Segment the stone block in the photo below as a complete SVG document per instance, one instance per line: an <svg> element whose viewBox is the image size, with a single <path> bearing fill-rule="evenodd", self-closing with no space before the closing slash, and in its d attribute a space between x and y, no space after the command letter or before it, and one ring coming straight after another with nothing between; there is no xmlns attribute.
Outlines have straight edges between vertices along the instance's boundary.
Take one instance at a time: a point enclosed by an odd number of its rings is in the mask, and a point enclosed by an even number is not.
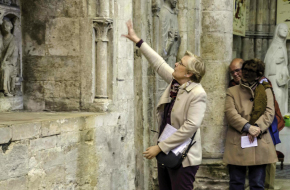
<svg viewBox="0 0 290 190"><path fill-rule="evenodd" d="M224 94L224 96L228 87L229 77L229 72L228 70L229 62L213 61L205 61L206 67L206 72L201 82L202 86L203 86L207 93L211 93L217 91L217 90L222 91L223 91Z"/></svg>
<svg viewBox="0 0 290 190"><path fill-rule="evenodd" d="M1 125L0 130L0 144L8 143L12 138L12 129L9 127L2 127Z"/></svg>
<svg viewBox="0 0 290 190"><path fill-rule="evenodd" d="M48 47L48 50L50 55L62 56L75 56L79 55L80 48L79 39L80 34L79 32L80 28L78 19L64 18L56 18L54 19L50 19L46 26L46 43Z"/></svg>
<svg viewBox="0 0 290 190"><path fill-rule="evenodd" d="M24 84L24 93L26 96L33 97L33 99L43 99L44 97L44 89L43 82L41 81L26 81L22 84Z"/></svg>
<svg viewBox="0 0 290 190"><path fill-rule="evenodd" d="M217 126L226 125L225 115L224 113L225 105L225 101L226 95L225 91L217 91L215 92L211 92L207 94L207 106L205 114L203 121L203 126L210 126L208 127L219 125Z"/></svg>
<svg viewBox="0 0 290 190"><path fill-rule="evenodd" d="M49 98L60 97L60 92L62 88L61 86L61 82L57 81L44 81L44 86L43 84L44 90L44 98Z"/></svg>
<svg viewBox="0 0 290 190"><path fill-rule="evenodd" d="M85 125L85 118L81 117L77 117L79 118L70 118L59 120L58 121L59 124L61 128L62 133L63 132L76 132L80 130L83 130Z"/></svg>
<svg viewBox="0 0 290 190"><path fill-rule="evenodd" d="M45 99L45 109L49 110L60 111L78 111L80 108L80 99L70 98L47 98L49 99Z"/></svg>
<svg viewBox="0 0 290 190"><path fill-rule="evenodd" d="M60 85L59 91L60 95L59 95L60 97L71 98L80 98L80 82L76 81L63 81Z"/></svg>
<svg viewBox="0 0 290 190"><path fill-rule="evenodd" d="M57 141L57 136L49 136L51 137L40 138L33 140L30 141L30 147L32 151L37 151L41 150L48 149L56 147Z"/></svg>
<svg viewBox="0 0 290 190"><path fill-rule="evenodd" d="M120 115L121 114L116 112L112 112L107 114L106 115L103 122L104 126L117 126L119 119L118 119Z"/></svg>
<svg viewBox="0 0 290 190"><path fill-rule="evenodd" d="M45 110L45 104L44 99L36 99L32 97L26 96L24 98L24 108L25 110L34 111L41 111Z"/></svg>
<svg viewBox="0 0 290 190"><path fill-rule="evenodd" d="M49 170L47 169L52 168L58 166L64 166L65 160L65 155L62 148L58 147L56 148L54 148L37 152L34 154L36 155L35 157L37 161L39 167L43 168L45 170Z"/></svg>
<svg viewBox="0 0 290 190"><path fill-rule="evenodd" d="M201 135L202 137L206 136L208 138L202 138L202 145L203 157L208 158L222 158L223 156L225 142L225 138L227 130L227 126L225 125L213 125L209 126L203 125L201 128Z"/></svg>
<svg viewBox="0 0 290 190"><path fill-rule="evenodd" d="M80 79L80 58L78 57L56 56L38 57L35 56L31 57L26 57L23 61L23 71L24 79L27 81L79 81ZM31 84L29 84L25 86L29 89L30 85ZM31 85L34 86L33 82ZM42 86L44 85L43 83ZM43 95L43 90L42 93Z"/></svg>
<svg viewBox="0 0 290 190"><path fill-rule="evenodd" d="M212 12L217 11L215 12L222 11L227 11L232 12L233 8L233 1L229 0L221 0L217 1L209 0L203 0L201 1L202 5L201 6L203 11L214 11Z"/></svg>
<svg viewBox="0 0 290 190"><path fill-rule="evenodd" d="M1 165L1 169L0 180L4 180L13 178L26 175L28 171L28 151L27 144L17 144L12 142L5 153L6 154L0 154Z"/></svg>
<svg viewBox="0 0 290 190"><path fill-rule="evenodd" d="M60 134L61 130L61 128L59 124L59 122L55 121L43 121L42 123L41 132L41 136L43 137L50 136L58 134Z"/></svg>
<svg viewBox="0 0 290 190"><path fill-rule="evenodd" d="M33 35L35 34L33 31L29 30L29 32L24 30L23 31L24 35L23 44L23 49L24 55L35 56L45 56L45 47L46 49L44 42L45 34L44 36L45 30L38 30L36 31L40 33L37 35ZM34 24L35 27L36 25L36 28L40 27L41 25Z"/></svg>
<svg viewBox="0 0 290 190"><path fill-rule="evenodd" d="M228 18L232 16L232 12L228 11L223 11L221 12L203 12L202 21L202 31L206 33L209 32L219 32L232 33L233 29L233 27L232 22L229 22L227 18Z"/></svg>
<svg viewBox="0 0 290 190"><path fill-rule="evenodd" d="M64 146L68 146L74 144L79 143L81 139L81 133L79 132L65 132L67 133L63 133L59 136L60 140L57 145L62 147Z"/></svg>
<svg viewBox="0 0 290 190"><path fill-rule="evenodd" d="M28 181L26 176L22 176L24 177L20 177L8 180L7 187L7 189L12 190L25 190L27 189L27 185Z"/></svg>
<svg viewBox="0 0 290 190"><path fill-rule="evenodd" d="M118 69L118 77L119 81L121 79L131 79L132 81L134 72L133 65L134 64L132 59L124 58L126 59L119 59L119 62L118 60L120 67Z"/></svg>
<svg viewBox="0 0 290 190"><path fill-rule="evenodd" d="M232 42L233 36L232 34L216 33L203 33L201 37L201 54L206 64L207 60L225 61L229 61L230 63L232 52Z"/></svg>
<svg viewBox="0 0 290 190"><path fill-rule="evenodd" d="M39 136L40 133L41 123L26 123L22 124L16 124L11 126L12 130L12 139L13 141L18 140L20 140L32 138Z"/></svg>
<svg viewBox="0 0 290 190"><path fill-rule="evenodd" d="M23 109L23 97L21 96L5 97L1 92L0 99L0 112L7 111Z"/></svg>
<svg viewBox="0 0 290 190"><path fill-rule="evenodd" d="M62 186L62 185L65 181L65 168L61 166L57 166L55 167L50 168L46 170L45 171L46 175L43 181L42 186L46 187L46 189L63 189Z"/></svg>
<svg viewBox="0 0 290 190"><path fill-rule="evenodd" d="M121 100L130 98L134 97L134 84L133 80L126 80L124 81L119 81L118 84L118 100Z"/></svg>
<svg viewBox="0 0 290 190"><path fill-rule="evenodd" d="M45 177L45 171L42 169L33 169L29 171L28 176L28 189L40 189L42 184L42 182Z"/></svg>

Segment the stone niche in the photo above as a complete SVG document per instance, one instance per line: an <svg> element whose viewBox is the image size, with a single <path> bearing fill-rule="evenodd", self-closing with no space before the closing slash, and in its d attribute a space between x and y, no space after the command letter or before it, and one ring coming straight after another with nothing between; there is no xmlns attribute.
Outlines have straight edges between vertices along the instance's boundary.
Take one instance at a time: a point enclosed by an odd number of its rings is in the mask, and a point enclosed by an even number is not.
<svg viewBox="0 0 290 190"><path fill-rule="evenodd" d="M7 111L23 109L22 82L22 55L21 22L21 14L19 6L19 2L15 0L0 0L0 27L1 31L0 36L0 112Z"/></svg>

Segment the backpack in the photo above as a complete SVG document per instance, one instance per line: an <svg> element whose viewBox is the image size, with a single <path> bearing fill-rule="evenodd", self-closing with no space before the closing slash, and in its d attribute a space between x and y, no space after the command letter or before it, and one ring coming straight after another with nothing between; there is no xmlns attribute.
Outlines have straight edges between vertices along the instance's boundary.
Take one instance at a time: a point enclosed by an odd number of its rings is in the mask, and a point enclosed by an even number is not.
<svg viewBox="0 0 290 190"><path fill-rule="evenodd" d="M272 123L269 128L269 131L273 141L274 145L281 143L281 142L279 138L279 131L280 131L284 128L285 124L284 118L283 117L280 111L278 103L276 100L274 92L270 80L265 77L262 77L259 81L260 84L264 83L262 82L264 81L269 83L270 84L273 95L274 100L275 114L274 119Z"/></svg>

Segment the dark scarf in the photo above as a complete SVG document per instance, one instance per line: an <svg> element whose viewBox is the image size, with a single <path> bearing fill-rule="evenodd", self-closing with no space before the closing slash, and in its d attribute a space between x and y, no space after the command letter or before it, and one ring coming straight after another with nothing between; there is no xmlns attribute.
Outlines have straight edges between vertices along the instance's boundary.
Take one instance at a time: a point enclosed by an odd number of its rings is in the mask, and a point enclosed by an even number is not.
<svg viewBox="0 0 290 190"><path fill-rule="evenodd" d="M232 81L231 79L228 86L231 87L232 87L239 84L239 82L235 82L232 78Z"/></svg>
<svg viewBox="0 0 290 190"><path fill-rule="evenodd" d="M267 88L271 88L271 84L270 86L269 82L263 81L261 84L259 81L255 81L255 83L251 85L251 88L254 92L254 103L253 108L251 114L251 118L249 122L252 125L254 125L261 115L263 115L266 109L267 105L267 96L265 91Z"/></svg>
<svg viewBox="0 0 290 190"><path fill-rule="evenodd" d="M177 95L180 85L174 78L171 84L170 95L170 97L173 99L175 99Z"/></svg>

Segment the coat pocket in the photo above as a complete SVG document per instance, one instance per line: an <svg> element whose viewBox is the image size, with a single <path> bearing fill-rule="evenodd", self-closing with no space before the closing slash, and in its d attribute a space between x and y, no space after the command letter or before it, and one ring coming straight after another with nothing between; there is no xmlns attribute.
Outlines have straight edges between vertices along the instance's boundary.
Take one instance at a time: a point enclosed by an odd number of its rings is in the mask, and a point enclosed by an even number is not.
<svg viewBox="0 0 290 190"><path fill-rule="evenodd" d="M273 141L272 140L272 139L269 133L269 131L268 131L261 136L261 141L264 143L268 144Z"/></svg>
<svg viewBox="0 0 290 190"><path fill-rule="evenodd" d="M227 134L226 143L233 144L235 145L239 143L238 139L237 141L238 137L239 135L239 137L241 136L237 133L239 132L234 131L236 130L234 129L233 128L229 126L228 129Z"/></svg>

